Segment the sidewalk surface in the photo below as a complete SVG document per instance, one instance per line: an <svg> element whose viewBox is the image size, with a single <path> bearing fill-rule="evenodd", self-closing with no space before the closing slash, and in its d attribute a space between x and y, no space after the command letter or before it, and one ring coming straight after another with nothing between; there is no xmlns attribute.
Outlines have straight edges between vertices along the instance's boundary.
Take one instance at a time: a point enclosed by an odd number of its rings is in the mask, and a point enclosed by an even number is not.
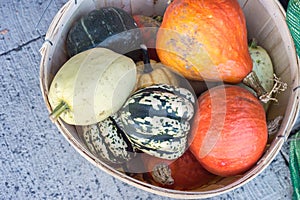
<svg viewBox="0 0 300 200"><path fill-rule="evenodd" d="M0 0L0 7L0 129L0 199L14 199L18 200L37 199L106 199L110 200L131 199L168 199L135 188L108 175L91 164L73 149L50 120L40 91L39 80L39 67L40 57L39 50L43 43L46 31L56 13L67 0L53 0L36 29L39 20L50 1L38 0ZM222 199L231 200L280 200L291 199L292 191L288 166L283 158L282 154L278 154L272 163L257 177L242 187L231 192L212 198L212 200ZM285 145L282 151L288 153L288 144Z"/></svg>

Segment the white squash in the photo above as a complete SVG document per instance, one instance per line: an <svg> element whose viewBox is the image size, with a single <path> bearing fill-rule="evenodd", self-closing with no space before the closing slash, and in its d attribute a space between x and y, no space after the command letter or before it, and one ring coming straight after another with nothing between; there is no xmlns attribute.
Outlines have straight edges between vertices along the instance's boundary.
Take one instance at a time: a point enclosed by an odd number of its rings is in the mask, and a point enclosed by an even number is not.
<svg viewBox="0 0 300 200"><path fill-rule="evenodd" d="M53 111L50 116L54 120L59 117L67 123L74 125L88 125L97 123L105 119L120 109L123 104L131 93L136 83L136 78L137 74L136 70L136 66L132 59L105 48L94 48L75 55L66 62L56 74L51 84L48 96L49 102Z"/></svg>

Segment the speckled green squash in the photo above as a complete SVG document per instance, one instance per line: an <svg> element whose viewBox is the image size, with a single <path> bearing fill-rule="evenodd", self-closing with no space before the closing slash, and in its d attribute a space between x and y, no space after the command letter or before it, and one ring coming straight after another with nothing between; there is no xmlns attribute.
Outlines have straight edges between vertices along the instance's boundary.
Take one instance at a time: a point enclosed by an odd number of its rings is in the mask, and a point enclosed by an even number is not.
<svg viewBox="0 0 300 200"><path fill-rule="evenodd" d="M87 146L90 151L96 156L102 160L117 164L121 164L130 160L136 155L131 144L129 140L122 130L118 127L117 122L117 117L114 115L101 122L92 125L82 126L83 139Z"/></svg>
<svg viewBox="0 0 300 200"><path fill-rule="evenodd" d="M248 47L251 58L252 59L253 67L252 71L254 71L258 79L260 84L265 90L268 94L271 91L274 85L274 71L272 61L267 51L262 47L258 45L255 39L254 40L253 38ZM244 87L256 95L255 91L248 87L243 84L240 84L240 86ZM268 103L270 102L262 104L266 112L267 111L270 103Z"/></svg>
<svg viewBox="0 0 300 200"><path fill-rule="evenodd" d="M157 84L137 91L129 98L119 112L120 118L125 132L136 147L137 148L144 152L157 157L167 159L175 159L181 156L185 152L187 145L187 137L191 126L190 122L194 114L195 104L195 97L188 89L161 84Z"/></svg>
<svg viewBox="0 0 300 200"><path fill-rule="evenodd" d="M97 46L108 48L118 53L123 54L130 54L130 52L139 49L139 45L141 44L141 34L137 27L133 17L123 10L118 8L112 7L103 7L98 10L94 10L89 13L78 20L71 28L68 34L66 43L68 55L72 56L78 53Z"/></svg>
<svg viewBox="0 0 300 200"><path fill-rule="evenodd" d="M253 70L256 74L261 84L268 93L272 90L274 83L273 75L274 73L273 69L273 65L270 57L266 50L262 47L257 45L255 41L255 40L250 44L249 48L249 52L253 62Z"/></svg>

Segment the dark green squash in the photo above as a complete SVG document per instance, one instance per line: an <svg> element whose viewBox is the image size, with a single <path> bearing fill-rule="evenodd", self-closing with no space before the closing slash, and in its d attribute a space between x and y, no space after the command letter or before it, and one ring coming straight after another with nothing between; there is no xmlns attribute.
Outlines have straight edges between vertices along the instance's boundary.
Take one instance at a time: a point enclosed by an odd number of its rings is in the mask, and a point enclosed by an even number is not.
<svg viewBox="0 0 300 200"><path fill-rule="evenodd" d="M174 159L180 157L185 151L187 147L187 136L191 126L190 122L194 114L195 104L195 97L188 89L162 84L158 84L147 87L137 91L126 102L119 112L120 119L123 125L123 129L130 139L136 148L144 152L157 157L167 159Z"/></svg>
<svg viewBox="0 0 300 200"><path fill-rule="evenodd" d="M91 48L98 46L108 48L118 53L123 54L128 54L133 55L133 51L138 50L142 40L141 34L132 16L123 10L118 8L112 7L103 7L98 10L94 10L79 19L71 28L68 34L66 44L68 53L70 57L76 54Z"/></svg>

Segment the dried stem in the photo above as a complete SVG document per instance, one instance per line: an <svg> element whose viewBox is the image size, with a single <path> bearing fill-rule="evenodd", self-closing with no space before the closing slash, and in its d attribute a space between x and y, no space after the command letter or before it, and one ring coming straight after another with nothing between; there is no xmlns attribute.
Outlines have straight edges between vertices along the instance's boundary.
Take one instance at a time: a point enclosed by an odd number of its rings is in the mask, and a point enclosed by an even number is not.
<svg viewBox="0 0 300 200"><path fill-rule="evenodd" d="M243 79L243 83L253 89L256 93L260 101L264 103L268 103L269 101L273 101L278 102L278 100L277 99L273 97L273 95L286 90L287 88L287 83L282 82L275 74L273 74L274 78L274 85L270 92L267 92L262 86L255 72L253 71L252 71Z"/></svg>
<svg viewBox="0 0 300 200"><path fill-rule="evenodd" d="M256 93L258 97L262 96L267 94L267 92L262 86L260 83L260 82L255 72L253 71L252 71L243 79L243 83L254 90Z"/></svg>
<svg viewBox="0 0 300 200"><path fill-rule="evenodd" d="M277 94L277 93L285 91L287 88L287 83L282 82L275 74L273 74L274 78L274 82L275 82L273 87L271 91L268 93L264 94L261 96L259 96L260 100L265 103L266 103L271 100L277 102L279 101L275 98L271 96L273 96L273 94Z"/></svg>
<svg viewBox="0 0 300 200"><path fill-rule="evenodd" d="M164 185L170 185L174 184L174 180L171 175L171 170L167 164L163 163L156 165L153 170L152 175L152 176L155 181Z"/></svg>

